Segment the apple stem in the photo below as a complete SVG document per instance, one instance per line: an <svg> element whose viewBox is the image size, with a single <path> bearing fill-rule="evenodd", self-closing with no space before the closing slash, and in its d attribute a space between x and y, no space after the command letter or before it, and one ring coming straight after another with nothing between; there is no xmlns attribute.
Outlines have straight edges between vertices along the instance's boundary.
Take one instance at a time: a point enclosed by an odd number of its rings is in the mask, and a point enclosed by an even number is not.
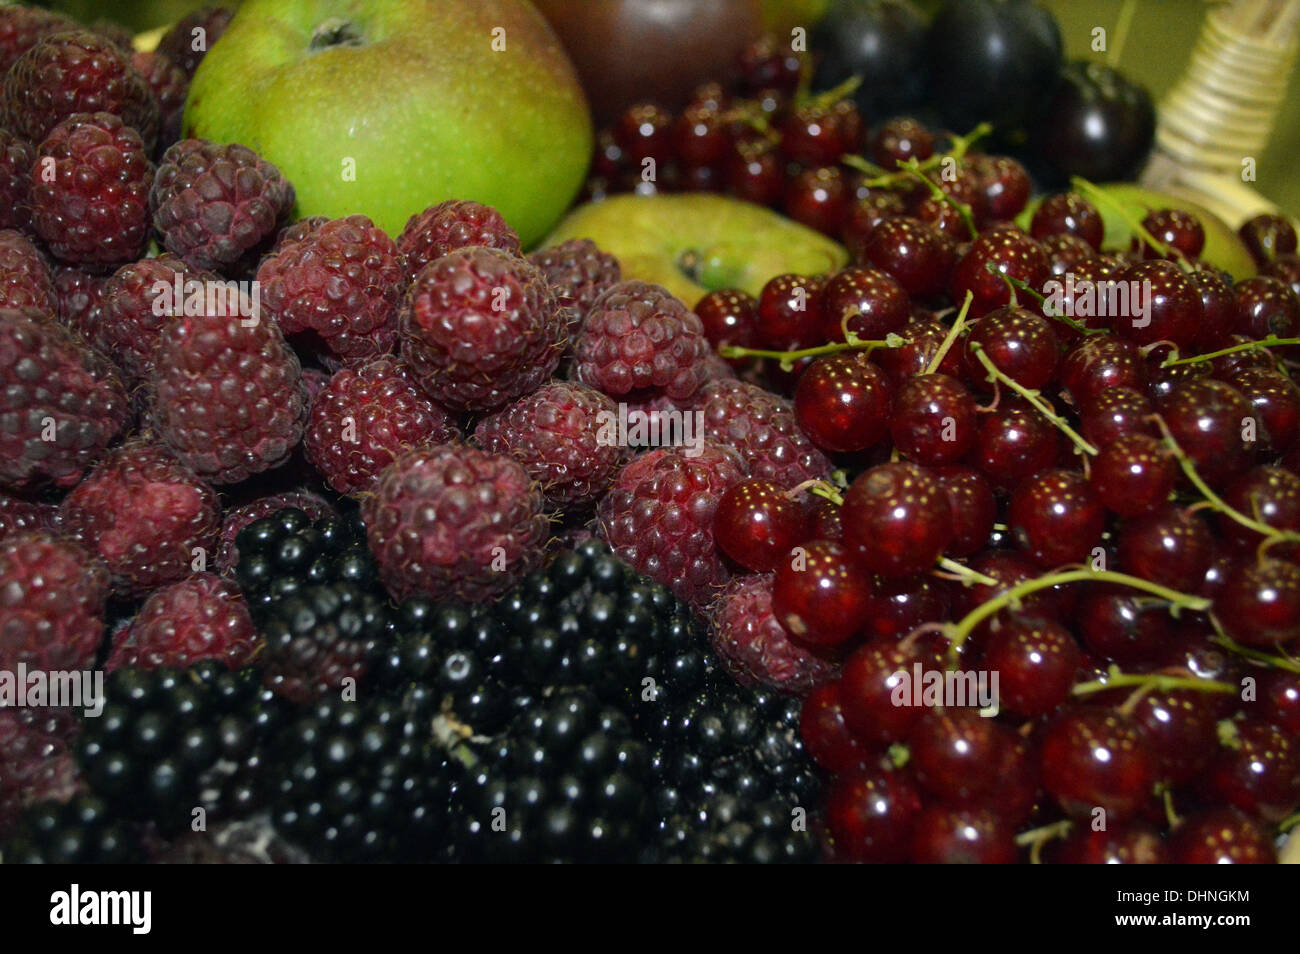
<svg viewBox="0 0 1300 954"><path fill-rule="evenodd" d="M792 371L794 362L807 358L813 358L850 350L872 350L878 348L896 348L911 344L910 340L892 333L885 339L861 339L849 332L849 340L842 342L834 342L810 348L792 351L778 351L725 345L718 348L719 355L724 358L735 359L750 357L771 359L779 362L782 370Z"/></svg>
<svg viewBox="0 0 1300 954"><path fill-rule="evenodd" d="M1162 367L1170 367L1211 361L1219 357L1244 351L1259 350L1275 347L1300 345L1300 338L1284 338L1271 334L1264 339L1248 341L1214 351L1186 358L1179 358L1171 357L1162 363Z"/></svg>
<svg viewBox="0 0 1300 954"><path fill-rule="evenodd" d="M925 374L932 374L936 373L963 329L964 329L968 313L973 300L973 292L968 290L962 305L952 325L926 369Z"/></svg>
<svg viewBox="0 0 1300 954"><path fill-rule="evenodd" d="M1085 454L1094 456L1099 453L1098 449L1079 434L1058 414L1042 398L1038 391L1024 387L1000 370L988 356L978 342L972 342L968 345L970 351L988 371L988 380L998 382L1008 387L1023 398L1066 435L1077 448Z"/></svg>

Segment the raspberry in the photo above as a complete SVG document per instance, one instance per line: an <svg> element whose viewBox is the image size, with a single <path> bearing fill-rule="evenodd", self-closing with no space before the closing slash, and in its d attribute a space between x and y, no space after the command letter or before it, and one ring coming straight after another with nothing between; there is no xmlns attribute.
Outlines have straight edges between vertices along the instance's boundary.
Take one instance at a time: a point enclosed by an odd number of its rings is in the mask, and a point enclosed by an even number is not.
<svg viewBox="0 0 1300 954"><path fill-rule="evenodd" d="M54 127L40 146L34 170L49 168L43 164L53 160L52 175L32 175L32 221L34 231L48 244L52 253L62 261L74 264L114 265L139 258L149 238L148 196L154 173L139 135L114 115L102 112L93 114L75 114Z"/></svg>
<svg viewBox="0 0 1300 954"><path fill-rule="evenodd" d="M232 670L250 664L261 643L244 598L234 583L210 573L199 573L154 591L144 603L131 624L114 637L112 650L105 667L109 672L128 667L155 669L162 667L184 668L204 659L218 660Z"/></svg>
<svg viewBox="0 0 1300 954"><path fill-rule="evenodd" d="M591 307L574 343L576 379L615 397L639 390L657 388L676 401L692 397L705 381L704 360L711 351L700 320L664 288L639 281L626 281L609 288Z"/></svg>
<svg viewBox="0 0 1300 954"><path fill-rule="evenodd" d="M50 268L41 252L21 233L10 229L0 230L0 308L35 309L53 318L58 313L58 301Z"/></svg>
<svg viewBox="0 0 1300 954"><path fill-rule="evenodd" d="M522 259L497 249L470 247L448 253L423 269L412 284L400 314L401 352L418 384L437 402L453 410L492 411L533 390L547 380L558 365L567 332L564 317L539 270Z"/></svg>
<svg viewBox="0 0 1300 954"><path fill-rule="evenodd" d="M145 259L122 266L106 282L100 303L94 342L104 353L111 354L133 384L145 380L152 369L152 359L164 326L183 313L185 300L193 287L189 283L216 280L212 273L192 268L176 256L165 253L158 257ZM179 301L175 291L179 277L181 290Z"/></svg>
<svg viewBox="0 0 1300 954"><path fill-rule="evenodd" d="M82 787L78 767L68 744L78 724L71 711L61 709L4 707L0 711L0 840L7 838L24 809L39 802L66 802Z"/></svg>
<svg viewBox="0 0 1300 954"><path fill-rule="evenodd" d="M516 256L522 253L518 236L495 209L472 201L448 200L437 204L411 217L397 240L398 247L405 261L407 278L413 278L429 263L457 249L478 246L499 249Z"/></svg>
<svg viewBox="0 0 1300 954"><path fill-rule="evenodd" d="M32 501L0 493L0 539L12 533L35 530L53 530L58 524L58 505Z"/></svg>
<svg viewBox="0 0 1300 954"><path fill-rule="evenodd" d="M751 476L771 480L783 487L790 488L806 480L827 478L832 468L829 459L810 442L797 425L792 402L769 392L753 384L736 380L715 380L706 385L697 397L694 406L704 414L704 437L735 448L745 460Z"/></svg>
<svg viewBox="0 0 1300 954"><path fill-rule="evenodd" d="M243 528L254 522L284 509L295 508L304 512L311 521L337 516L335 509L327 500L317 494L305 491L286 493L263 497L227 511L222 524L220 534L220 548L215 565L219 573L230 574L241 559L235 539Z"/></svg>
<svg viewBox="0 0 1300 954"><path fill-rule="evenodd" d="M292 243L300 242L309 238L317 232L321 227L334 220L324 215L317 215L304 218L285 226L278 232L273 245L267 256L276 254Z"/></svg>
<svg viewBox="0 0 1300 954"><path fill-rule="evenodd" d="M136 132L149 152L156 144L159 120L159 105L149 85L128 62L128 55L107 39L85 30L50 35L33 46L14 63L4 79L4 101L8 127L34 144L43 141L55 126L77 113L111 113Z"/></svg>
<svg viewBox="0 0 1300 954"><path fill-rule="evenodd" d="M0 127L0 229L29 230L31 217L30 202L30 174L35 154L30 144L15 136L6 129Z"/></svg>
<svg viewBox="0 0 1300 954"><path fill-rule="evenodd" d="M29 311L0 309L0 486L18 488L48 480L65 487L75 484L89 465L125 427L130 415L127 395L109 365L73 337L66 329Z"/></svg>
<svg viewBox="0 0 1300 954"><path fill-rule="evenodd" d="M642 573L671 588L678 596L699 608L708 604L717 588L727 583L731 575L713 539L713 518L720 496L746 476L744 464L734 450L703 440L698 449L659 448L633 459L616 477L612 488L599 504L601 531L616 555Z"/></svg>
<svg viewBox="0 0 1300 954"><path fill-rule="evenodd" d="M180 19L165 33L158 43L157 50L177 64L191 78L208 49L220 38L233 16L233 12L223 7L205 7Z"/></svg>
<svg viewBox="0 0 1300 954"><path fill-rule="evenodd" d="M110 41L115 47L124 52L129 56L133 50L134 34L130 29L110 19L100 18L90 23L88 30Z"/></svg>
<svg viewBox="0 0 1300 954"><path fill-rule="evenodd" d="M140 596L191 574L196 557L204 563L214 550L221 525L220 505L216 493L162 448L151 444L128 444L114 450L65 498L61 506L62 529L98 556L108 568L117 589Z"/></svg>
<svg viewBox="0 0 1300 954"><path fill-rule="evenodd" d="M324 223L298 242L288 242L262 262L257 272L265 307L287 337L306 332L325 345L330 355L349 363L360 363L391 352L396 338L396 312L403 285L403 273L396 244L365 215L353 215Z"/></svg>
<svg viewBox="0 0 1300 954"><path fill-rule="evenodd" d="M241 317L184 316L165 325L154 357L155 367L151 380L154 422L165 445L199 476L216 484L233 484L286 462L301 438L308 408L299 362L273 323L262 320L250 326Z"/></svg>
<svg viewBox="0 0 1300 954"><path fill-rule="evenodd" d="M554 507L584 506L593 502L608 487L625 456L612 431L617 418L617 406L606 395L580 384L554 381L502 410L480 420L474 432L475 441L488 452L513 455L542 487L547 503Z"/></svg>
<svg viewBox="0 0 1300 954"><path fill-rule="evenodd" d="M460 444L444 444L407 451L382 473L372 493L361 501L368 541L388 591L399 599L417 596L478 602L500 596L539 563L550 525L542 511L542 493L520 464L508 456L491 454Z"/></svg>
<svg viewBox="0 0 1300 954"><path fill-rule="evenodd" d="M271 239L292 210L296 196L292 186L275 167L242 144L219 145L204 140L186 139L171 145L161 158L150 197L154 228L161 234L165 247L192 265L223 273L233 271L245 256L253 256L259 247Z"/></svg>
<svg viewBox="0 0 1300 954"><path fill-rule="evenodd" d="M330 373L321 369L308 367L302 369L302 379L308 398L309 407L314 404L320 394L328 384L331 377Z"/></svg>
<svg viewBox="0 0 1300 954"><path fill-rule="evenodd" d="M189 85L189 78L179 66L165 55L156 51L136 51L131 56L131 65L145 80L156 97L160 107L160 122L158 140L154 155L167 148L181 138L182 116Z"/></svg>
<svg viewBox="0 0 1300 954"><path fill-rule="evenodd" d="M60 266L54 272L54 287L57 303L57 317L60 324L88 343L95 342L95 330L99 320L99 310L107 281L107 277L91 273L74 266Z"/></svg>
<svg viewBox="0 0 1300 954"><path fill-rule="evenodd" d="M345 369L336 372L312 406L304 442L307 458L336 492L347 494L370 489L382 470L409 447L450 442L460 435L454 418L444 409L425 398L410 379L403 365L393 358L380 358L355 370Z"/></svg>
<svg viewBox="0 0 1300 954"><path fill-rule="evenodd" d="M541 270L561 306L572 310L575 319L574 332L578 330L596 299L607 290L621 280L621 268L615 257L600 250L590 239L572 239L555 246L539 250L528 256L528 260Z"/></svg>
<svg viewBox="0 0 1300 954"><path fill-rule="evenodd" d="M29 668L50 671L87 669L92 665L104 632L104 610L109 591L109 578L106 569L77 543L42 532L24 532L9 536L0 542L0 661L0 670L15 671L20 662Z"/></svg>
<svg viewBox="0 0 1300 954"><path fill-rule="evenodd" d="M838 675L838 666L791 642L785 629L772 613L772 574L747 576L733 581L724 589L711 609L710 642L725 667L738 682L747 687L765 686L785 692L803 694Z"/></svg>
<svg viewBox="0 0 1300 954"><path fill-rule="evenodd" d="M42 39L51 35L78 29L76 22L60 14L40 9L13 4L0 7L0 77L7 72L20 56Z"/></svg>

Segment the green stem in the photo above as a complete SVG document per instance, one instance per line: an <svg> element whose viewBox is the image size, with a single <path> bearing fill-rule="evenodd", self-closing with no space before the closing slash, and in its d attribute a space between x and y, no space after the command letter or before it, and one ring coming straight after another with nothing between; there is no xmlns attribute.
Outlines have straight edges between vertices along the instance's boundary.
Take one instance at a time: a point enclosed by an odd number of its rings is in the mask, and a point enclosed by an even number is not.
<svg viewBox="0 0 1300 954"><path fill-rule="evenodd" d="M805 490L830 501L838 506L843 504L843 498L832 484L820 479L810 479L799 484L787 491L787 496L793 499Z"/></svg>
<svg viewBox="0 0 1300 954"><path fill-rule="evenodd" d="M968 290L962 305L952 325L936 353L926 368L926 374L932 374L936 373L964 327L967 315L973 300L973 292Z"/></svg>
<svg viewBox="0 0 1300 954"><path fill-rule="evenodd" d="M1112 671L1105 680L1098 680L1076 684L1071 690L1074 695L1085 695L1096 692L1127 686L1132 686L1155 690L1174 690L1181 689L1229 694L1234 694L1239 691L1239 687L1233 684L1204 679L1156 674L1127 674L1116 671Z"/></svg>
<svg viewBox="0 0 1300 954"><path fill-rule="evenodd" d="M1289 831L1300 823L1300 813L1296 813L1282 820L1278 825L1278 830L1284 833Z"/></svg>
<svg viewBox="0 0 1300 954"><path fill-rule="evenodd" d="M1064 819L1039 828L1024 832L1016 836L1015 843L1018 847L1030 847L1030 863L1035 864L1041 864L1041 850L1043 845L1052 840L1067 837L1074 824L1070 819Z"/></svg>
<svg viewBox="0 0 1300 954"><path fill-rule="evenodd" d="M920 170L919 162L913 157L905 164L901 168L927 187L933 198L955 209L962 219L972 239L977 238L979 234L969 204L960 202L946 192Z"/></svg>
<svg viewBox="0 0 1300 954"><path fill-rule="evenodd" d="M939 559L937 566L945 571L961 578L962 582L967 585L980 584L990 586L998 585L999 581L951 559L944 557Z"/></svg>
<svg viewBox="0 0 1300 954"><path fill-rule="evenodd" d="M811 96L796 97L797 102L814 110L824 110L838 102L852 95L862 83L862 76L854 75L846 79L836 86Z"/></svg>
<svg viewBox="0 0 1300 954"><path fill-rule="evenodd" d="M976 357L989 373L988 380L1000 382L1022 397L1066 435L1079 450L1091 456L1095 456L1099 453L1098 449L1079 434L1041 398L1039 392L1024 387L1000 370L977 342L971 342L968 349Z"/></svg>
<svg viewBox="0 0 1300 954"><path fill-rule="evenodd" d="M1300 674L1300 662L1287 657L1266 653L1240 644L1223 634L1211 638L1211 642L1245 658L1264 664L1270 667L1294 673Z"/></svg>
<svg viewBox="0 0 1300 954"><path fill-rule="evenodd" d="M860 185L870 188L896 188L909 184L912 180L911 170L907 169L891 172L883 170L859 156L846 155L841 157L841 162L872 177L862 181ZM948 153L934 155L915 166L919 171L924 172L939 168L946 159L960 161L974 144L992 131L992 126L986 122L978 125L964 136L954 136Z"/></svg>
<svg viewBox="0 0 1300 954"><path fill-rule="evenodd" d="M984 268L991 274L997 275L1015 291L1027 293L1037 301L1042 307L1045 315L1066 325L1079 334L1087 336L1107 333L1107 329L1101 328L1091 328L1063 314L1059 314L1050 307L1048 299L1043 293L1023 281L998 270L992 262L986 262Z"/></svg>
<svg viewBox="0 0 1300 954"><path fill-rule="evenodd" d="M1106 63L1113 69L1118 70L1123 51L1136 8L1136 0L1125 0L1120 10L1110 47L1107 53Z"/></svg>
<svg viewBox="0 0 1300 954"><path fill-rule="evenodd" d="M1300 345L1300 338L1282 338L1271 334L1264 339L1242 343L1211 352L1175 360L1167 360L1162 363L1162 367L1170 367L1210 361L1222 356L1245 351L1266 349L1270 347L1281 346Z"/></svg>
<svg viewBox="0 0 1300 954"><path fill-rule="evenodd" d="M735 359L750 357L763 358L779 361L782 369L787 371L792 370L794 362L807 358L812 358L852 350L869 350L877 348L897 348L907 345L911 341L892 333L885 339L860 339L850 333L850 340L843 342L836 342L805 349L785 352L725 345L718 349L719 355L724 358Z"/></svg>
<svg viewBox="0 0 1300 954"><path fill-rule="evenodd" d="M1096 205L1104 205L1125 222L1135 235L1164 258L1174 258L1184 267L1186 263L1180 253L1176 253L1170 246L1156 238L1147 230L1140 220L1135 219L1123 205L1114 199L1093 183L1081 177L1076 176L1071 178L1071 186L1077 192L1086 197Z"/></svg>

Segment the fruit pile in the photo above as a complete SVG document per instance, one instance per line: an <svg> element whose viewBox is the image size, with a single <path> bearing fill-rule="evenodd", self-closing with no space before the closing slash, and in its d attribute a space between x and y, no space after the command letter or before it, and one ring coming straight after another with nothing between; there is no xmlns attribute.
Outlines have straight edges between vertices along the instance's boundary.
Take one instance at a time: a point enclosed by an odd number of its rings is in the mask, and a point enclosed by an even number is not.
<svg viewBox="0 0 1300 954"><path fill-rule="evenodd" d="M1202 258L1205 224L1180 209L1152 209L1109 248L1106 194L1085 181L1031 205L1031 180L1020 164L902 118L878 128L855 196L817 226L847 239L853 263L833 274L773 276L757 297L725 287L684 303L582 238L530 252L495 209L450 199L415 215L395 238L361 214L293 220L294 188L277 167L245 146L184 138L165 112L194 68L170 36L145 64L108 38L35 10L6 6L0 313L0 672L105 671L103 704L0 706L0 849L4 861L1175 861L1273 861L1300 808L1300 394L1290 375L1300 348L1300 261L1289 222L1265 215L1241 227L1261 274L1236 281ZM839 91L808 97L787 58L760 47L747 82L751 105L780 89L787 112L697 100L691 113L732 149L723 127L780 128L780 149L815 177L866 142L861 120ZM644 115L622 138L689 176L678 123Z"/></svg>

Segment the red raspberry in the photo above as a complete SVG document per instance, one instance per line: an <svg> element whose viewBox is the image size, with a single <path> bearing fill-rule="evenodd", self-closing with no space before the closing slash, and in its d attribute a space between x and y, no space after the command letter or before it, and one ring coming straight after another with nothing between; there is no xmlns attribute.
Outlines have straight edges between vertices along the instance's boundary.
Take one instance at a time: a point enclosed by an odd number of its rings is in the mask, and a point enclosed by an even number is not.
<svg viewBox="0 0 1300 954"><path fill-rule="evenodd" d="M125 667L152 669L163 667L184 668L205 659L216 659L232 669L248 666L261 644L246 602L234 583L210 573L199 573L154 591L145 602L129 626L114 635L111 653L105 667L109 672Z"/></svg>
<svg viewBox="0 0 1300 954"><path fill-rule="evenodd" d="M0 7L0 76L6 73L19 57L43 38L79 28L76 22L60 14L45 10L13 4Z"/></svg>
<svg viewBox="0 0 1300 954"><path fill-rule="evenodd" d="M104 610L109 591L109 576L104 567L76 543L40 531L13 534L0 541L0 663L0 670L16 671L18 664L47 671L88 669L92 666L104 632Z"/></svg>
<svg viewBox="0 0 1300 954"><path fill-rule="evenodd" d="M128 444L114 450L65 498L61 506L62 529L102 560L112 575L115 587L128 594L143 595L205 567L210 554L214 555L221 524L221 507L216 493L160 446L148 444Z"/></svg>
<svg viewBox="0 0 1300 954"><path fill-rule="evenodd" d="M491 454L460 444L444 444L407 451L382 473L372 493L361 500L368 541L387 589L399 600L415 596L478 602L498 597L539 564L549 532L549 524L542 510L542 493L520 464L508 456Z"/></svg>
<svg viewBox="0 0 1300 954"><path fill-rule="evenodd" d="M60 266L54 272L54 288L57 301L57 316L59 323L86 342L93 343L95 339L95 330L99 320L99 309L108 277L91 273L74 266Z"/></svg>
<svg viewBox="0 0 1300 954"><path fill-rule="evenodd" d="M320 369L307 367L302 369L302 379L307 395L309 408L313 405L330 381L331 373Z"/></svg>
<svg viewBox="0 0 1300 954"><path fill-rule="evenodd" d="M6 129L0 127L0 228L7 229L30 230L30 176L35 154L30 144L15 136Z"/></svg>
<svg viewBox="0 0 1300 954"><path fill-rule="evenodd" d="M0 493L0 539L12 533L36 530L53 530L58 524L58 509L57 505L33 501Z"/></svg>
<svg viewBox="0 0 1300 954"><path fill-rule="evenodd" d="M790 488L806 480L827 478L832 468L829 459L811 443L797 425L792 402L747 382L723 379L712 381L704 387L693 406L704 414L704 437L735 448L745 460L751 476L772 480L783 487Z"/></svg>
<svg viewBox="0 0 1300 954"><path fill-rule="evenodd" d="M415 386L402 364L394 358L380 358L355 370L347 369L337 371L312 405L304 443L308 459L337 493L348 494L371 489L381 471L406 449L419 445L447 443L460 436L454 416L427 399Z"/></svg>
<svg viewBox="0 0 1300 954"><path fill-rule="evenodd" d="M205 54L224 32L233 15L232 11L223 7L205 7L180 19L165 33L158 43L157 50L171 59L191 78Z"/></svg>
<svg viewBox="0 0 1300 954"><path fill-rule="evenodd" d="M574 343L575 373L577 380L615 397L646 389L659 389L675 401L690 399L705 381L705 360L711 351L699 318L662 287L639 281L626 281L609 288L591 307Z"/></svg>
<svg viewBox="0 0 1300 954"><path fill-rule="evenodd" d="M539 387L557 367L567 333L565 313L560 310L540 271L523 259L496 249L472 247L450 252L422 269L409 290L401 312L402 355L417 382L434 400L452 410L492 411Z"/></svg>
<svg viewBox="0 0 1300 954"><path fill-rule="evenodd" d="M762 686L793 694L805 694L818 685L838 677L838 665L791 642L785 629L772 613L773 574L746 576L732 581L721 593L711 609L710 641L727 671L742 685L753 688Z"/></svg>
<svg viewBox="0 0 1300 954"><path fill-rule="evenodd" d="M337 515L336 509L324 498L308 491L286 493L262 497L240 506L229 509L226 513L220 530L220 548L216 562L217 571L222 574L230 574L238 564L239 552L236 543L237 534L246 526L283 509L295 508L303 511L313 521Z"/></svg>
<svg viewBox="0 0 1300 954"><path fill-rule="evenodd" d="M306 331L325 345L331 356L355 365L391 352L396 338L396 312L403 285L403 274L396 244L365 215L353 215L323 224L299 241L287 243L262 262L257 272L264 306L287 337Z"/></svg>
<svg viewBox="0 0 1300 954"><path fill-rule="evenodd" d="M301 438L308 410L299 361L273 323L264 320L250 326L240 317L184 316L165 325L154 358L155 367L151 379L154 423L163 442L199 476L216 484L233 484L286 462Z"/></svg>
<svg viewBox="0 0 1300 954"><path fill-rule="evenodd" d="M618 409L612 400L599 392L578 383L552 382L506 408L480 420L474 432L475 441L488 452L511 455L522 463L529 476L541 484L548 504L559 509L590 504L608 488L625 455L615 432Z"/></svg>
<svg viewBox="0 0 1300 954"><path fill-rule="evenodd" d="M119 117L124 125L134 130L151 153L158 136L159 104L148 84L130 64L127 55L109 40L86 30L53 34L31 47L13 65L5 77L3 89L8 128L35 144L43 141L55 126L77 113L109 113Z"/></svg>
<svg viewBox="0 0 1300 954"><path fill-rule="evenodd" d="M130 416L128 396L109 365L60 326L29 311L0 309L0 423L0 485L15 489L49 480L64 488L76 484L85 470L125 427Z"/></svg>
<svg viewBox="0 0 1300 954"><path fill-rule="evenodd" d="M0 841L8 837L25 809L40 802L67 802L82 786L78 764L69 744L79 725L78 717L70 710L45 707L0 707Z"/></svg>
<svg viewBox="0 0 1300 954"><path fill-rule="evenodd" d="M324 215L317 215L300 219L281 228L276 237L273 245L268 253L268 257L276 254L292 243L304 241L316 233L321 227L334 220Z"/></svg>
<svg viewBox="0 0 1300 954"><path fill-rule="evenodd" d="M734 450L703 440L695 457L693 448L660 448L636 457L620 471L598 509L602 534L618 557L667 587L698 608L706 606L731 576L713 537L713 518L719 499L729 488L747 476L744 464Z"/></svg>
<svg viewBox="0 0 1300 954"><path fill-rule="evenodd" d="M282 177L278 169L248 148L239 144L219 145L204 140L186 139L171 145L161 158L150 197L154 228L161 234L165 247L192 265L223 273L231 272L275 236L294 206L295 194L292 185Z"/></svg>
<svg viewBox="0 0 1300 954"><path fill-rule="evenodd" d="M429 263L457 249L479 246L498 249L516 256L521 255L519 237L495 209L472 201L446 200L410 217L396 243L405 261L408 278L413 278Z"/></svg>
<svg viewBox="0 0 1300 954"><path fill-rule="evenodd" d="M155 51L138 51L131 54L130 64L144 79L156 97L160 107L160 123L157 145L151 154L157 155L181 138L182 116L189 85L189 78L178 65L162 53Z"/></svg>
<svg viewBox="0 0 1300 954"><path fill-rule="evenodd" d="M169 252L160 256L141 260L121 267L107 280L100 303L94 342L104 353L111 355L133 383L144 381L151 371L153 354L159 342L163 326L184 312L185 299L200 287L196 283L217 280L212 273L191 267ZM178 277L180 282L181 297L176 294Z"/></svg>
<svg viewBox="0 0 1300 954"><path fill-rule="evenodd" d="M75 114L54 127L39 147L32 177L32 227L59 260L74 264L114 265L139 258L149 238L148 197L154 174L140 137L117 117L104 112L92 114Z"/></svg>
<svg viewBox="0 0 1300 954"><path fill-rule="evenodd" d="M612 255L603 252L589 239L572 239L555 246L539 250L528 256L528 260L541 270L561 306L571 309L575 318L574 332L578 330L594 302L607 290L621 280L621 270L618 260Z"/></svg>
<svg viewBox="0 0 1300 954"><path fill-rule="evenodd" d="M35 309L52 318L58 313L58 301L50 268L44 256L23 234L11 229L0 230L0 307Z"/></svg>

